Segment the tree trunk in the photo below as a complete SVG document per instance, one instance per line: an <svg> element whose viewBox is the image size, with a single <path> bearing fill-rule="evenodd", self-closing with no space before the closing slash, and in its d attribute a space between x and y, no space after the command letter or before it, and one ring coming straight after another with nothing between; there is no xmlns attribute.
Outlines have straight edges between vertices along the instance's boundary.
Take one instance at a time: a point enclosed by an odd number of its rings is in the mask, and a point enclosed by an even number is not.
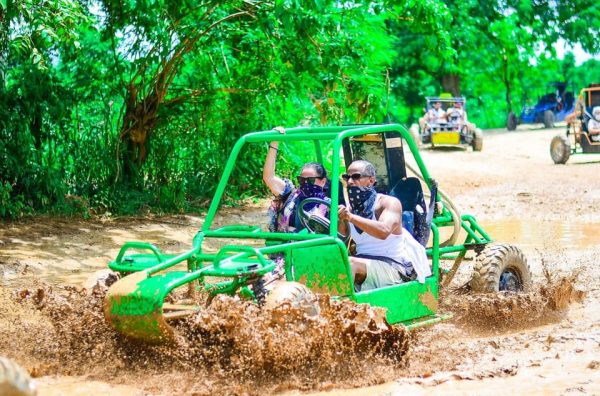
<svg viewBox="0 0 600 396"><path fill-rule="evenodd" d="M449 73L442 76L442 85L444 92L450 92L454 97L460 96L460 75L453 73Z"/></svg>
<svg viewBox="0 0 600 396"><path fill-rule="evenodd" d="M6 82L6 74L8 58L8 46L9 48L8 36L9 20L8 22L7 9L3 6L7 3L0 0L0 92L3 92Z"/></svg>
<svg viewBox="0 0 600 396"><path fill-rule="evenodd" d="M30 132L34 138L34 145L37 150L40 150L42 146L42 117L43 111L38 107L40 106L35 106L35 110L32 116L29 124L30 128Z"/></svg>
<svg viewBox="0 0 600 396"><path fill-rule="evenodd" d="M128 153L130 162L140 166L146 161L148 139L152 131L156 124L158 109L163 97L156 89L152 89L149 93L140 100L138 98L138 88L134 83L130 83L127 89L127 94L125 102L125 112L121 129L121 138L128 140ZM165 86L164 91L167 91Z"/></svg>
<svg viewBox="0 0 600 396"><path fill-rule="evenodd" d="M506 98L507 114L511 114L509 113L512 112L511 87L510 78L508 68L508 58L506 54L503 57L503 81L505 86L506 94Z"/></svg>
<svg viewBox="0 0 600 396"><path fill-rule="evenodd" d="M120 130L120 140L126 141L128 158L124 159L124 169L125 177L134 177L134 164L139 167L144 164L148 153L148 141L159 120L158 112L162 106L168 105L180 100L180 98L164 101L167 93L183 61L184 56L193 50L200 39L206 36L217 26L228 20L249 15L248 11L241 11L222 18L210 25L202 31L196 31L182 38L176 49L161 62L154 74L149 79L144 77L146 70L142 69L131 79L126 89L124 118ZM206 10L206 18L214 12L215 7ZM154 50L150 51L152 55Z"/></svg>

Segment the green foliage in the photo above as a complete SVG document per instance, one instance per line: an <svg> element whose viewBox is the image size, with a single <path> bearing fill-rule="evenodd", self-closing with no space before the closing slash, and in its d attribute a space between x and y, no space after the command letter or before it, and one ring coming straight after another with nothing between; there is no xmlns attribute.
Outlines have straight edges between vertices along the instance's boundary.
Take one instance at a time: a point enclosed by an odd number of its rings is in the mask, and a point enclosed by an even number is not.
<svg viewBox="0 0 600 396"><path fill-rule="evenodd" d="M27 207L25 203L23 194L13 194L12 192L13 188L11 184L7 182L0 183L0 217L14 219L22 217L27 211Z"/></svg>
<svg viewBox="0 0 600 396"><path fill-rule="evenodd" d="M29 213L48 212L87 216L101 213L180 212L208 205L235 141L246 132L281 126L383 122L390 119L407 125L421 115L425 98L454 87L467 97L469 118L481 127L502 127L508 110L516 111L544 94L547 82L568 81L575 92L590 82L600 82L598 61L591 60L577 67L572 55L558 61L552 45L560 38L569 44L578 43L592 53L600 52L598 5L592 1L516 1L500 2L415 0L395 2L275 1L70 0L15 0L0 4L0 218L17 218ZM256 146L243 153L232 175L228 203L267 192L260 176L266 148ZM151 116L145 144L148 156L140 162L132 155L131 130L124 118L128 110L139 110L137 121ZM282 145L277 171L286 178L296 175L311 148ZM140 107L127 107L128 99Z"/></svg>

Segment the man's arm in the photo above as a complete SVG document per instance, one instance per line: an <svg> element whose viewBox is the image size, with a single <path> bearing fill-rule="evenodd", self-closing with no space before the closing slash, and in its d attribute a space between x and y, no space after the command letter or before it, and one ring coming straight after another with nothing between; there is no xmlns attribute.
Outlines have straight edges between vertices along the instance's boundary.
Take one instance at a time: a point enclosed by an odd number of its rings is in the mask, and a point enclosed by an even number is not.
<svg viewBox="0 0 600 396"><path fill-rule="evenodd" d="M368 219L362 217L351 213L346 207L340 205L338 208L338 215L341 220L345 220L360 228L369 234L379 239L385 239L397 230L399 235L401 232L401 219L402 207L400 201L393 197L388 196L384 196L381 203L383 208L378 220Z"/></svg>
<svg viewBox="0 0 600 396"><path fill-rule="evenodd" d="M429 122L431 118L431 113L430 111L426 111L425 116L424 114L423 118L425 122Z"/></svg>

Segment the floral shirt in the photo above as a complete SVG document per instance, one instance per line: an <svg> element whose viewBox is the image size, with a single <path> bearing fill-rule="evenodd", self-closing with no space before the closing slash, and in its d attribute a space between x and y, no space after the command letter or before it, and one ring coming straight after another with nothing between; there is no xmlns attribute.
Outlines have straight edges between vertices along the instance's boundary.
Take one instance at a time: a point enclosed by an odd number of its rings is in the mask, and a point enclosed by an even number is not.
<svg viewBox="0 0 600 396"><path fill-rule="evenodd" d="M274 198L268 211L269 221L269 232L297 232L302 228L296 215L296 209L297 205L304 197L300 189L296 188L289 179L284 179L285 185L283 192L278 196ZM306 210L311 213L317 213L324 217L328 217L329 212L326 205L318 205L311 208L307 205ZM325 200L329 201L329 198L323 197Z"/></svg>

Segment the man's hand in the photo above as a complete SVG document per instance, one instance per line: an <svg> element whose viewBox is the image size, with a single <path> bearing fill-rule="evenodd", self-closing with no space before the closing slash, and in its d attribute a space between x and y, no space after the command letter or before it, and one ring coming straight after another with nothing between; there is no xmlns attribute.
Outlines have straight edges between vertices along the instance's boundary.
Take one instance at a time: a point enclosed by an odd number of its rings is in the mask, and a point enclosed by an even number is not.
<svg viewBox="0 0 600 396"><path fill-rule="evenodd" d="M338 218L343 221L345 221L343 220L349 221L351 214L350 210L345 206L343 205L339 205L338 208Z"/></svg>

